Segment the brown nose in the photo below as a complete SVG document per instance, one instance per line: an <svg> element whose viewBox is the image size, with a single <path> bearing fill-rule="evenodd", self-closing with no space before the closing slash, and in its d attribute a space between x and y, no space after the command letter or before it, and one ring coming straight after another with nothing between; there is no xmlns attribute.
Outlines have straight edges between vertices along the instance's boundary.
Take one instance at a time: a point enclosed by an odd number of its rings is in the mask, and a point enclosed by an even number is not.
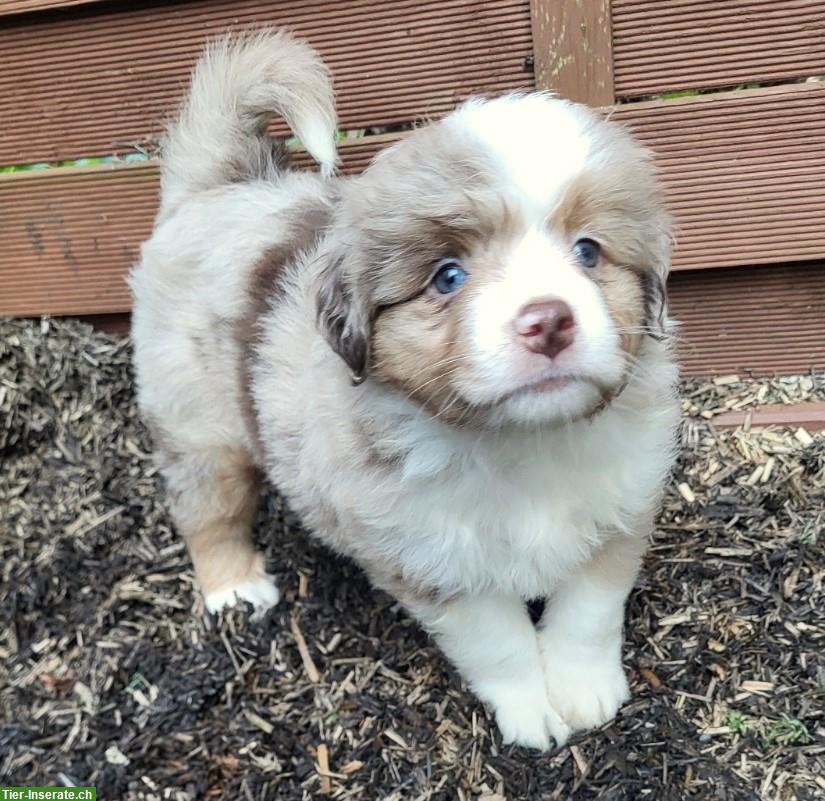
<svg viewBox="0 0 825 801"><path fill-rule="evenodd" d="M554 358L574 341L575 318L568 304L559 299L550 299L528 304L521 309L514 322L515 330L523 344L531 351Z"/></svg>

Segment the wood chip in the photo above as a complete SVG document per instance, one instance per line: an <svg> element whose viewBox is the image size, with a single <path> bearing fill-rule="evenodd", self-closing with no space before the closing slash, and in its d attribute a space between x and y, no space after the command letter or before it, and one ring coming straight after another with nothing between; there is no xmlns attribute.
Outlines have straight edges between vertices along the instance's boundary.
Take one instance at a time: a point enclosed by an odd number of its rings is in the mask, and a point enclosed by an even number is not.
<svg viewBox="0 0 825 801"><path fill-rule="evenodd" d="M805 447L807 447L813 444L814 440L812 436L808 432L805 428L800 427L795 431L794 436L799 443Z"/></svg>
<svg viewBox="0 0 825 801"><path fill-rule="evenodd" d="M660 689L662 686L662 682L658 677L651 669L647 668L641 668L640 673L651 686L655 689Z"/></svg>
<svg viewBox="0 0 825 801"><path fill-rule="evenodd" d="M589 764L582 754L579 748L574 745L569 746L569 750L575 762L579 772L580 777L583 778L589 773Z"/></svg>
<svg viewBox="0 0 825 801"><path fill-rule="evenodd" d="M691 612L684 612L683 613L679 613L659 619L658 623L659 627L673 626L689 622L694 618Z"/></svg>
<svg viewBox="0 0 825 801"><path fill-rule="evenodd" d="M125 766L130 764L130 759L115 745L110 745L105 752L105 757L108 764L119 766Z"/></svg>
<svg viewBox="0 0 825 801"><path fill-rule="evenodd" d="M758 694L765 694L774 689L774 683L772 682L750 680L741 682L740 689L746 692Z"/></svg>
<svg viewBox="0 0 825 801"><path fill-rule="evenodd" d="M404 738L392 729L386 729L383 733L386 737L405 749L409 747L407 743Z"/></svg>
<svg viewBox="0 0 825 801"><path fill-rule="evenodd" d="M753 554L753 548L731 547L708 547L704 549L704 553L708 555L712 555L724 557L747 557Z"/></svg>
<svg viewBox="0 0 825 801"><path fill-rule="evenodd" d="M683 482L678 484L677 488L679 493L684 499L688 503L695 503L696 497L693 491L690 486L686 483Z"/></svg>
<svg viewBox="0 0 825 801"><path fill-rule="evenodd" d="M274 730L274 726L252 711L245 709L244 714L248 721L261 730L270 735Z"/></svg>
<svg viewBox="0 0 825 801"><path fill-rule="evenodd" d="M330 773L328 751L326 744L319 744L316 754L317 758L317 769L320 776L319 789L319 793L323 795L329 795L332 791L332 785L330 777Z"/></svg>
<svg viewBox="0 0 825 801"><path fill-rule="evenodd" d="M763 465L758 465L752 472L745 482L749 486L753 486L759 482L763 471Z"/></svg>
<svg viewBox="0 0 825 801"><path fill-rule="evenodd" d="M701 729L701 734L709 736L727 735L731 733L731 729L727 726L717 726L715 727L707 727Z"/></svg>
<svg viewBox="0 0 825 801"><path fill-rule="evenodd" d="M308 677L312 683L319 683L321 676L313 661L304 637L298 625L297 619L294 615L291 619L290 627L301 657L303 665Z"/></svg>

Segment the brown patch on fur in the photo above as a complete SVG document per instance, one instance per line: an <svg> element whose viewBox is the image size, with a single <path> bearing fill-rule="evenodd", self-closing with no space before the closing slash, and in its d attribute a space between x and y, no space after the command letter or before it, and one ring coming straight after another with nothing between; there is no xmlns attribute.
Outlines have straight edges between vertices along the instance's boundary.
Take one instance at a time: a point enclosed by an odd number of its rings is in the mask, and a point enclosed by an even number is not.
<svg viewBox="0 0 825 801"><path fill-rule="evenodd" d="M181 526L195 569L197 579L204 593L209 593L262 577L265 571L263 557L255 549L251 531L261 482L260 474L243 451L227 449L216 469L212 484L212 492L202 497L203 504L199 519Z"/></svg>
<svg viewBox="0 0 825 801"><path fill-rule="evenodd" d="M408 172L392 183L397 196L381 213L368 217L369 223L362 231L360 248L371 271L368 288L373 308L369 370L374 379L390 385L445 422L470 424L474 410L455 388L463 373L470 378L466 314L473 297L473 287L493 278L505 263L510 247L520 233L522 223L498 190L502 179L474 144L454 140L455 133L434 126L416 141L406 140L402 165ZM460 292L443 297L427 287L440 260L449 257L460 258L472 279ZM399 169L397 157L392 168Z"/></svg>
<svg viewBox="0 0 825 801"><path fill-rule="evenodd" d="M187 544L201 589L206 593L227 588L241 582L262 577L264 570L263 557L255 550L252 534L252 527L262 476L243 448L226 447L197 451L182 450L171 440L158 442L163 461L161 467L166 482L172 516Z"/></svg>
<svg viewBox="0 0 825 801"><path fill-rule="evenodd" d="M505 260L511 233L505 223L503 235L477 242L462 260L473 280L453 296L439 296L429 289L410 301L384 309L376 320L374 328L372 374L376 379L392 386L423 407L435 417L453 424L472 425L480 411L469 404L458 389L463 380L472 382L474 375L468 348L470 337L464 333L468 327L467 315L474 298L474 289L493 279Z"/></svg>
<svg viewBox="0 0 825 801"><path fill-rule="evenodd" d="M646 307L644 293L638 275L627 269L605 262L594 270L594 279L600 288L609 314L619 332L621 345L624 352L634 357L638 354L643 337L643 331L647 321Z"/></svg>
<svg viewBox="0 0 825 801"><path fill-rule="evenodd" d="M665 276L669 265L671 220L664 207L661 191L652 168L650 154L626 136L620 128L600 126L594 149L611 153L611 160L598 162L588 167L565 187L561 201L548 217L548 225L568 239L571 245L579 238L588 237L598 242L608 261L638 272L649 271Z"/></svg>
<svg viewBox="0 0 825 801"><path fill-rule="evenodd" d="M249 302L243 315L234 322L235 338L239 346L239 376L241 409L252 441L258 450L258 455L263 453L251 384L252 379L251 372L257 348L261 341L262 333L260 326L261 319L267 312L278 295L278 282L288 264L313 245L322 233L329 220L330 212L326 203L298 205L290 211L290 228L285 239L269 248L261 258L250 274L248 293Z"/></svg>
<svg viewBox="0 0 825 801"><path fill-rule="evenodd" d="M222 166L224 180L228 183L244 183L265 176L269 176L288 169L291 161L289 151L283 141L270 137L263 132L259 132L257 138L249 142L247 150L226 161Z"/></svg>
<svg viewBox="0 0 825 801"><path fill-rule="evenodd" d="M668 295L665 281L659 274L649 271L640 274L646 314L645 322L650 336L659 339L665 338L667 334L665 324L667 315Z"/></svg>

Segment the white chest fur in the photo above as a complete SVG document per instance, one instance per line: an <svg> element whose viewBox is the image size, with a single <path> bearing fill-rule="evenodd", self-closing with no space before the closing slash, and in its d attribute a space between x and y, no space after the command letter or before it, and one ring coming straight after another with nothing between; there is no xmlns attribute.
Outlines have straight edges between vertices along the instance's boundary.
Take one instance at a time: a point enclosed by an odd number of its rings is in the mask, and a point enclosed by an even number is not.
<svg viewBox="0 0 825 801"><path fill-rule="evenodd" d="M630 396L593 419L546 431L514 431L485 434L452 430L419 421L397 435L410 444L401 476L364 488L363 501L352 511L365 527L372 546L410 578L446 592L478 592L498 590L529 597L546 594L559 579L584 560L609 536L619 531L634 535L638 522L655 508L672 460L675 405L667 394L640 410Z"/></svg>

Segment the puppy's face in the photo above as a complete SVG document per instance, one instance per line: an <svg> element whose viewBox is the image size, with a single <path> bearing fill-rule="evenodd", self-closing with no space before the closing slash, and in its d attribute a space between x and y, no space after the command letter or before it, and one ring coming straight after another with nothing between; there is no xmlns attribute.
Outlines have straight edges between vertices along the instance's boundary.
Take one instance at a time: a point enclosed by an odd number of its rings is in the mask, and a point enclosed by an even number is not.
<svg viewBox="0 0 825 801"><path fill-rule="evenodd" d="M668 220L661 206L647 153L622 130L581 107L539 95L469 103L440 123L417 131L382 155L347 189L333 233L333 253L320 296L320 316L330 342L350 366L357 381L365 377L388 384L448 423L491 425L564 421L591 414L620 391L637 362L643 336L660 334L664 315L664 283L669 255Z"/></svg>

